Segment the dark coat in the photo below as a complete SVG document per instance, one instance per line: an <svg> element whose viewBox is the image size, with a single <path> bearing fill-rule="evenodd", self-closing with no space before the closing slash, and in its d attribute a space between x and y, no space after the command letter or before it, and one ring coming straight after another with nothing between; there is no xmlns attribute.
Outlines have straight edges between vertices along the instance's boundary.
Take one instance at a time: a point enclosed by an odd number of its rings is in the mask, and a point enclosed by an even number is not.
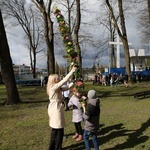
<svg viewBox="0 0 150 150"><path fill-rule="evenodd" d="M98 132L99 128L100 111L100 102L98 98L94 99L89 99L89 101L86 107L86 110L84 114L83 113L83 117L85 121L84 129L91 132Z"/></svg>

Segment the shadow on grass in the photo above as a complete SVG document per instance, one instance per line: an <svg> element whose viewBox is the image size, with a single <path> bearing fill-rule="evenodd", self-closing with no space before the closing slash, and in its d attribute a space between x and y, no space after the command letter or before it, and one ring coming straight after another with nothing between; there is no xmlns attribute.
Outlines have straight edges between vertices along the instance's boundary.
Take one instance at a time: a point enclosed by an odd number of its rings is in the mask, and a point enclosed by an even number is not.
<svg viewBox="0 0 150 150"><path fill-rule="evenodd" d="M85 146L84 141L81 141L81 142L74 144L71 145L67 147L62 148L62 150L85 150Z"/></svg>
<svg viewBox="0 0 150 150"><path fill-rule="evenodd" d="M111 148L105 149L106 150L111 150L122 149L133 148L133 147L142 143L143 143L149 139L149 137L148 136L144 136L143 133L150 125L150 119L148 119L148 120L140 126L142 127L136 130L128 130L124 129L123 124L120 124L109 127L107 127L101 130L100 133L101 135L105 133L110 131L112 129L116 129L120 131L114 131L110 134L99 138L100 145L105 143L108 142L108 141L118 137L124 136L128 136L128 139L123 143L117 145ZM132 132L130 133L127 132Z"/></svg>
<svg viewBox="0 0 150 150"><path fill-rule="evenodd" d="M150 98L150 95L144 95L146 96L137 97L139 98L134 98L134 100L138 100L136 101L141 100L145 99Z"/></svg>
<svg viewBox="0 0 150 150"><path fill-rule="evenodd" d="M120 88L118 87L112 87L112 90L109 88L108 92L107 90L102 90L102 91L98 89L96 90L97 92L97 96L102 97L109 97L124 96L133 96L135 93L135 89L137 88L131 87L128 88L122 87L122 89ZM118 90L117 91L118 88L120 89Z"/></svg>
<svg viewBox="0 0 150 150"><path fill-rule="evenodd" d="M117 138L118 137L128 136L128 139L123 143L117 145L111 148L105 149L103 150L111 150L122 149L133 148L133 147L142 143L143 143L149 139L149 137L148 136L144 136L143 133L150 125L150 119L144 123L140 126L142 127L136 130L129 130L125 129L125 128L122 123L106 127L105 126L104 124L100 125L100 128L103 128L99 131L98 136L99 144L101 145L106 143L113 139ZM63 148L63 150L77 150L77 149L81 150L85 150L85 146L84 141L77 143ZM91 148L93 148L93 145L91 140L90 139L91 144ZM144 146L145 145L141 146L144 147ZM67 136L69 136L68 134Z"/></svg>
<svg viewBox="0 0 150 150"><path fill-rule="evenodd" d="M20 103L24 104L37 103L47 103L45 102L49 103L49 100L35 100L37 101L33 100L35 101L21 101Z"/></svg>
<svg viewBox="0 0 150 150"><path fill-rule="evenodd" d="M49 100L34 100L33 98L33 101L30 97L30 100L20 100L22 101L17 104L37 104L40 103L38 104L43 103L47 103L47 106L49 104ZM0 106L4 106L6 102L6 99L3 99L3 102L0 102Z"/></svg>

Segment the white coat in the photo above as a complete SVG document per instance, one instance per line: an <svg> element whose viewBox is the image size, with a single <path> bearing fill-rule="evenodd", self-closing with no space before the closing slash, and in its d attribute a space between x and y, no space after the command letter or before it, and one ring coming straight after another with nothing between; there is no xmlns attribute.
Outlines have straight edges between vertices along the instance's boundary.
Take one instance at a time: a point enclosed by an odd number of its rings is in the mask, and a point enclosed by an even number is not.
<svg viewBox="0 0 150 150"><path fill-rule="evenodd" d="M55 84L50 86L49 91L49 98L50 102L48 106L49 123L50 127L57 129L64 128L66 126L64 114L64 104L62 103L63 101L62 91L68 90L69 88L73 86L73 83L71 83L66 87L63 88L62 85L66 83L70 78L73 74L73 73L72 69L66 76L65 78L64 78L59 82Z"/></svg>

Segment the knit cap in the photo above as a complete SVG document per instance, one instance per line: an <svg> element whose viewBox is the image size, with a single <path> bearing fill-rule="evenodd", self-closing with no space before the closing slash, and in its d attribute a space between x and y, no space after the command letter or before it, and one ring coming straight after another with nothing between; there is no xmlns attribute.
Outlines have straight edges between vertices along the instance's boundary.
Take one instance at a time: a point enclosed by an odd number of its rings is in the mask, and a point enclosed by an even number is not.
<svg viewBox="0 0 150 150"><path fill-rule="evenodd" d="M96 97L96 91L94 90L89 90L87 97L90 99L95 99Z"/></svg>

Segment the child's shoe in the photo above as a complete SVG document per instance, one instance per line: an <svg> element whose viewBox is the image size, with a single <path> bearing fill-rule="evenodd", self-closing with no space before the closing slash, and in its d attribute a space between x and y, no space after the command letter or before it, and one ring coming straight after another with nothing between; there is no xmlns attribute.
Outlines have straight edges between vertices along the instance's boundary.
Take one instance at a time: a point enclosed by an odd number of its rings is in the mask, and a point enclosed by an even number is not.
<svg viewBox="0 0 150 150"><path fill-rule="evenodd" d="M79 136L77 132L74 136L72 136L73 139L78 138L78 137Z"/></svg>
<svg viewBox="0 0 150 150"><path fill-rule="evenodd" d="M83 140L83 136L81 135L80 134L76 140L78 142L82 140Z"/></svg>

